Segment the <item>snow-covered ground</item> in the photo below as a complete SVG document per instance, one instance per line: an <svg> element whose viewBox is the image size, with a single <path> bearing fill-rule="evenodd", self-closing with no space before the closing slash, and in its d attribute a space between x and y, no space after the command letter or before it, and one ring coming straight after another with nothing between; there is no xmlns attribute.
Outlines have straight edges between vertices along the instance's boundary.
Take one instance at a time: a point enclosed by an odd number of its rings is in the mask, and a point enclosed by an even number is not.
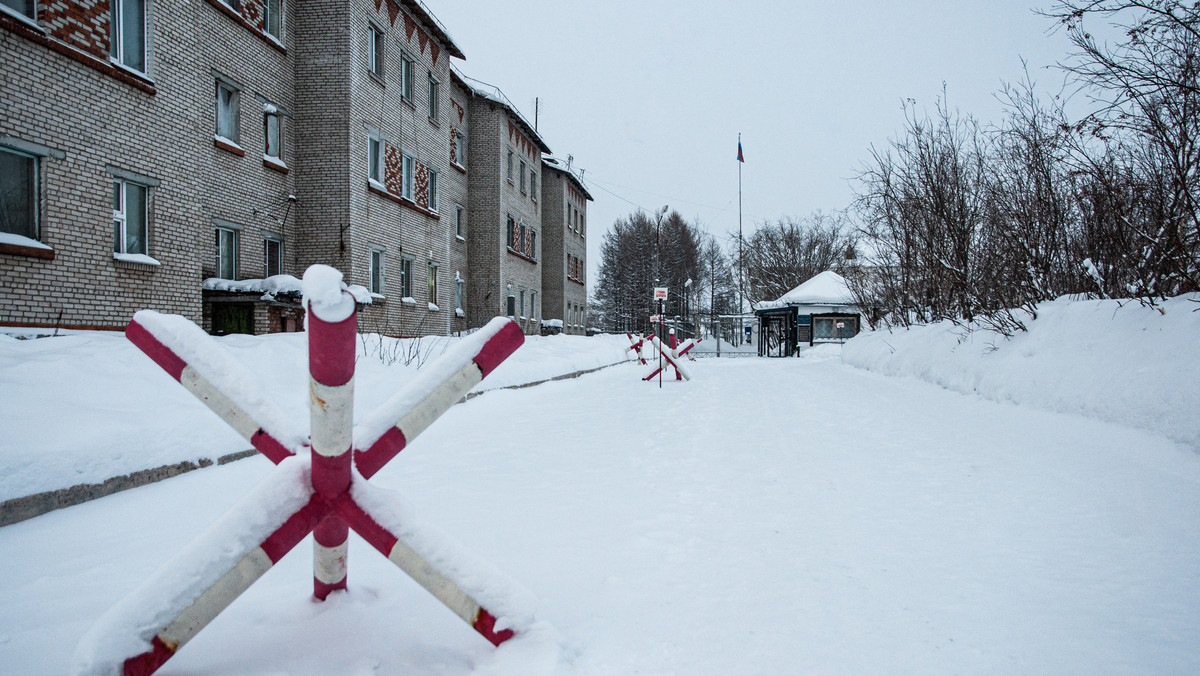
<svg viewBox="0 0 1200 676"><path fill-rule="evenodd" d="M1109 673L1197 673L1200 660L1200 447L1186 440L1187 421L1173 419L1153 430L1105 420L1106 386L1070 381L1098 370L1187 374L1200 359L1190 318L1161 324L1135 307L1101 313L1067 303L1045 310L1029 335L971 355L955 341L927 350L935 334L878 334L804 351L801 359L698 360L692 382L642 383L645 368L628 363L576 379L491 393L454 407L370 482L400 492L419 513L539 597L540 642L512 642L495 650L361 540L351 537L350 591L321 604L311 600L312 545L303 542L163 667L163 674L474 674ZM269 461L253 458L188 474L0 529L6 572L0 584L0 672L64 673L73 647L96 620L272 471ZM925 377L950 358L962 361L947 372L1009 372L987 360L1022 349L1044 377L1038 388L1022 388L1014 375L1004 394L883 374L891 362L866 359L882 339L896 349L895 360L925 366L901 373ZM101 388L60 365L39 381L14 381L8 360L0 364L2 407L41 388L59 391L42 399L49 422L70 413L94 421L102 416L69 409L71 387ZM202 408L148 434L138 422L127 437L87 436L97 453L137 455L148 436L163 446L222 423ZM1111 321L1168 337L1136 342L1119 353L1057 345L1101 335ZM249 347L275 338L248 340L246 361L265 373L296 366L286 350ZM79 347L86 373L121 373L120 364ZM540 364L557 338L531 342L512 358ZM1075 407L1059 413L1043 398L1049 390L1074 392ZM1172 381L1177 399L1193 401L1200 379ZM359 401L379 401L392 384L359 387ZM568 350L557 368L583 369L582 350ZM166 388L127 394L135 402L164 397ZM1187 312L1188 305L1167 305L1164 319ZM16 430L38 450L40 434ZM292 374L263 376L282 386ZM621 357L624 338L608 344Z"/></svg>

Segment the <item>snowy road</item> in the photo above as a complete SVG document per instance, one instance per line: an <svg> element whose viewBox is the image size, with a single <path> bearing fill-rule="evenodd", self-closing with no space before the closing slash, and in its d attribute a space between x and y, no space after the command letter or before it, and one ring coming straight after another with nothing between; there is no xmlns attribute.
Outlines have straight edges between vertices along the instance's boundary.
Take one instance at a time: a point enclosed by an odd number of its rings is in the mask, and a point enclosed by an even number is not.
<svg viewBox="0 0 1200 676"><path fill-rule="evenodd" d="M1198 673L1200 667L1200 455L1165 438L1128 428L955 394L924 383L857 371L832 358L700 360L691 383L645 384L632 364L524 390L493 392L453 409L371 482L399 490L429 519L532 590L541 600L539 616L560 631L564 647L560 674L1024 673ZM462 674L506 667L513 674L535 673L542 655L500 654L363 543L350 544L350 593L322 604L311 602L311 547L304 542L168 663L162 674ZM0 529L5 574L0 584L0 672L64 673L77 640L97 617L267 474L269 463L257 458L193 473Z"/></svg>

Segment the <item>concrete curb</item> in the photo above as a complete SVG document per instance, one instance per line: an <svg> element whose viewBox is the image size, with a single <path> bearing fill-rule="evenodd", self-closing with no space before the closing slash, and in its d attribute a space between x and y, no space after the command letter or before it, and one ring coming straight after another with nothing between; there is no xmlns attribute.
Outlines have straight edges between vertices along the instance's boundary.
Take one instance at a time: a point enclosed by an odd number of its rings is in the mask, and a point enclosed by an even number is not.
<svg viewBox="0 0 1200 676"><path fill-rule="evenodd" d="M80 484L66 488L10 499L0 503L0 527L6 526L39 516L55 510L80 504L126 490L143 486L199 469L212 466L214 461L208 458L201 458L195 461L188 461L147 469L108 479L98 484ZM535 382L494 388L477 392L469 392L458 404L487 393L503 390L523 389L551 382L576 378L627 362L618 362L608 365L561 375ZM215 462L219 466L256 455L258 451L251 449L220 456Z"/></svg>

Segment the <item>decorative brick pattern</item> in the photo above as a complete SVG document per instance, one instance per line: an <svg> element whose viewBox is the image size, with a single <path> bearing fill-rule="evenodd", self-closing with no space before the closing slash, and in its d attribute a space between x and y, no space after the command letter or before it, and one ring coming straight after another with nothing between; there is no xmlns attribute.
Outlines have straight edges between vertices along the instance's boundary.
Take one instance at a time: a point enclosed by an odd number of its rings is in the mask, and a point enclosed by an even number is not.
<svg viewBox="0 0 1200 676"><path fill-rule="evenodd" d="M39 3L38 10L39 22L47 28L52 38L100 58L107 59L110 48L109 37L110 5L109 0L56 0L46 3Z"/></svg>
<svg viewBox="0 0 1200 676"><path fill-rule="evenodd" d="M401 150L390 144L385 144L385 184L388 191L394 195L399 196L403 194L403 156Z"/></svg>
<svg viewBox="0 0 1200 676"><path fill-rule="evenodd" d="M415 162L414 179L414 200L418 205L427 209L429 208L429 167L419 162Z"/></svg>

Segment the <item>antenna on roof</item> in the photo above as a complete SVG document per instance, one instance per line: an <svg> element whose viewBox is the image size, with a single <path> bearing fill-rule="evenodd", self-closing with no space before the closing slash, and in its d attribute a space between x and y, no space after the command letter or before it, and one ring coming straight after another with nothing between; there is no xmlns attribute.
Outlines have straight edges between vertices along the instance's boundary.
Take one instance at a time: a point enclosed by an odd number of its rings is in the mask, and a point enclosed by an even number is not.
<svg viewBox="0 0 1200 676"><path fill-rule="evenodd" d="M567 159L567 167L568 171L570 171L572 167L573 161L573 155L568 154Z"/></svg>

